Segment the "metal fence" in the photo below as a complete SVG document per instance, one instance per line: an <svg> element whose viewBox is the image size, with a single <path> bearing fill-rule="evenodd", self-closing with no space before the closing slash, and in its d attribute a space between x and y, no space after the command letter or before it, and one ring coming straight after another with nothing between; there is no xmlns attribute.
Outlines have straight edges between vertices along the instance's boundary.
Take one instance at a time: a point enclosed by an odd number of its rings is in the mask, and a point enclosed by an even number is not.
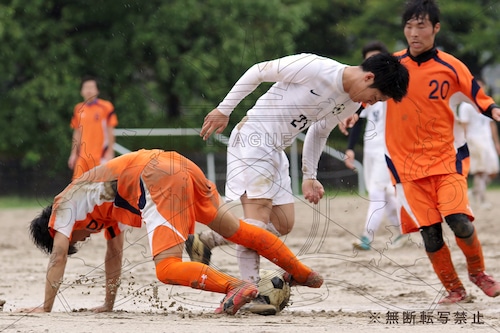
<svg viewBox="0 0 500 333"><path fill-rule="evenodd" d="M113 131L116 137L157 136L199 136L201 129L197 128L160 128L154 129L132 128L128 129L124 128L117 128ZM297 140L294 141L290 148L290 174L292 181L292 190L295 195L300 194L300 167ZM217 181L214 152L208 152L206 155L206 160L207 178L215 183ZM365 185L363 175L363 166L359 161L355 161L357 172L358 193L365 193ZM344 154L327 145L322 153L328 155L340 161L344 160ZM116 142L113 149L119 154L129 153L130 150ZM228 137L220 134L214 134L211 138L226 145L228 142ZM304 141L305 135L301 132L296 139Z"/></svg>

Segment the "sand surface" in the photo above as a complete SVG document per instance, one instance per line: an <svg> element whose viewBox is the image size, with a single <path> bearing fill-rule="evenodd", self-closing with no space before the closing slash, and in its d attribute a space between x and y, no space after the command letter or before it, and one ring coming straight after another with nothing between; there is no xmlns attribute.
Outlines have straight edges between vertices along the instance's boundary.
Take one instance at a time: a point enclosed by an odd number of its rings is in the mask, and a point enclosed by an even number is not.
<svg viewBox="0 0 500 333"><path fill-rule="evenodd" d="M114 312L95 314L87 310L100 304L104 301L103 275L105 244L102 235L93 235L68 262L64 283L52 313L18 313L17 309L41 305L43 301L45 272L48 260L30 241L27 231L28 222L40 212L41 208L0 210L3 231L0 235L0 252L2 256L0 287L0 299L6 301L0 314L0 332L159 332L236 332L240 333L281 332L463 332L500 332L500 300L487 297L468 280L464 257L457 247L448 227L444 226L446 239L451 249L456 268L467 290L473 297L472 302L447 306L436 304L443 294L441 285L433 271L424 251L419 234L410 234L404 247L397 249L389 249L393 230L385 225L377 232L372 251L355 252L352 246L363 228L368 201L364 196L345 195L325 197L316 207L305 203L302 198L297 198L295 229L282 240L306 263L323 274L326 283L319 289L292 287L291 304L277 316L262 316L241 312L233 316L212 314L224 295L177 286L168 286L157 281L144 228L127 231L124 253L123 277ZM500 206L494 204L491 209L477 209L475 222L483 247L487 269L490 274L500 279ZM234 246L224 246L213 251L213 265L226 272L238 276ZM491 203L500 203L500 192L490 191L488 195ZM275 269L271 263L263 259L262 268ZM234 212L239 214L241 208L235 205ZM198 225L198 230L203 230L206 226Z"/></svg>

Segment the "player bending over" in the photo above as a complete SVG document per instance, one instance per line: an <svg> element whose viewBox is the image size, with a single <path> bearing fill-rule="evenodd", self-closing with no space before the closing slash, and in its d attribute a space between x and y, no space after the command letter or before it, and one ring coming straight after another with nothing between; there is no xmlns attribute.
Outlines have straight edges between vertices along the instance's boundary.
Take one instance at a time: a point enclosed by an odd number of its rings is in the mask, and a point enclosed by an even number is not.
<svg viewBox="0 0 500 333"><path fill-rule="evenodd" d="M50 312L62 281L68 255L76 252L74 244L87 238L90 234L105 230L108 243L106 258L106 296L104 305L93 310L97 312L112 311L120 277L123 239L121 232L124 225L139 227L145 222L158 279L166 284L187 286L197 289L227 294L215 312L234 314L244 305L259 295L256 285L240 280L199 262L182 262L182 253L188 234L193 233L195 221L205 224L230 241L253 249L286 271L284 278L292 285L303 285L318 289L324 281L319 274L301 263L283 242L269 232L239 220L220 204L220 196L214 184L206 178L201 169L191 161L178 153L159 150L141 150L120 156L87 172L70 183L65 190L55 197L53 205L48 207L31 222L31 235L36 245L50 255L46 276L45 297L43 306L20 311Z"/></svg>

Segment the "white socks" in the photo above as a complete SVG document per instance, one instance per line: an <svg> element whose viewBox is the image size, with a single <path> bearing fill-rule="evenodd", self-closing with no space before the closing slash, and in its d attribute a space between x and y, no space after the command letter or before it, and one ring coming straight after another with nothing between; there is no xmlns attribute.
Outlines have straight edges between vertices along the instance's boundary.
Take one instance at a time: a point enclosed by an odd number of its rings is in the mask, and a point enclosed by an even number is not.
<svg viewBox="0 0 500 333"><path fill-rule="evenodd" d="M260 279L259 273L260 265L260 255L256 251L247 248L240 245L236 245L236 250L240 272L241 279L247 281L257 284ZM247 218L243 220L249 224L265 229L267 224L261 221L256 220Z"/></svg>
<svg viewBox="0 0 500 333"><path fill-rule="evenodd" d="M260 265L260 255L255 251L240 245L236 244L236 251L241 278L243 280L249 281L257 284L260 279L259 273ZM207 229L199 234L200 240L211 249L215 247L230 244L232 243L211 229ZM265 229L280 238L281 235L270 221L268 224L261 221L253 219L243 219L246 223Z"/></svg>
<svg viewBox="0 0 500 333"><path fill-rule="evenodd" d="M369 192L369 198L370 202L368 208L364 232L363 230L363 235L367 237L371 243L373 241L375 232L379 229L380 225L383 220L385 211L385 207L387 204L386 199L385 190L374 190Z"/></svg>

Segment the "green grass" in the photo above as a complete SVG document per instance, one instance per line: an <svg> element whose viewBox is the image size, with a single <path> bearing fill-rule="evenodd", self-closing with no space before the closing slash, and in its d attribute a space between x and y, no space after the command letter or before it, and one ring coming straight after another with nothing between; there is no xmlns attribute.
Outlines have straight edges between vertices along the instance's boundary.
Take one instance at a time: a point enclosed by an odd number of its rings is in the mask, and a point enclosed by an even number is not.
<svg viewBox="0 0 500 333"><path fill-rule="evenodd" d="M29 198L13 196L8 196L4 197L0 197L0 209L5 208L42 208L48 205L52 202L53 198L52 199L46 198Z"/></svg>

